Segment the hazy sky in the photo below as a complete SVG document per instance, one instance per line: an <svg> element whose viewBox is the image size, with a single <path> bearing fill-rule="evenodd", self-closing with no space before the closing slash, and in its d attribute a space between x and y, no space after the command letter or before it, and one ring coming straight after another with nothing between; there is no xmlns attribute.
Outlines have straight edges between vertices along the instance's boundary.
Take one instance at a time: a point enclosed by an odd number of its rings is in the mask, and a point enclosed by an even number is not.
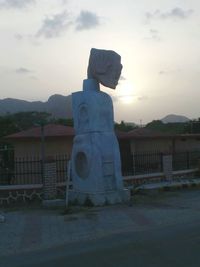
<svg viewBox="0 0 200 267"><path fill-rule="evenodd" d="M73 0L0 0L0 99L9 97L30 100L39 100L46 101L50 95L55 94L68 95L82 88L82 80L86 78L86 71L91 47L114 50L121 55L123 67L121 80L116 90L101 88L113 96L115 115L115 120L121 120L145 123L154 119L159 119L170 113L185 115L191 118L200 117L200 0L195 0Z"/></svg>

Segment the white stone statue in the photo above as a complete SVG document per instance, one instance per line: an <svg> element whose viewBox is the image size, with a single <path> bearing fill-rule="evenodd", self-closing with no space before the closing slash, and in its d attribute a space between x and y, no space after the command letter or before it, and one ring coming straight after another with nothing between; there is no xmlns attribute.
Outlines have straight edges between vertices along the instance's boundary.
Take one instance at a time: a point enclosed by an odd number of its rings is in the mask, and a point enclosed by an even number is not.
<svg viewBox="0 0 200 267"><path fill-rule="evenodd" d="M111 204L121 202L128 199L129 195L127 191L123 189L123 184L121 172L121 165L119 147L117 139L114 130L114 120L112 100L110 96L104 92L100 91L99 83L114 89L118 82L121 72L122 67L121 62L121 57L113 51L100 50L96 49L91 49L88 70L88 79L84 80L83 85L83 91L77 92L72 94L72 104L75 133L75 137L73 142L72 159L71 158L72 168L73 194L71 192L71 199L76 199L83 204L85 200L88 196L94 205L102 205L107 202Z"/></svg>
<svg viewBox="0 0 200 267"><path fill-rule="evenodd" d="M90 54L88 69L87 73L88 75L88 79L94 79L101 83L103 85L110 88L115 89L118 83L118 81L120 77L122 68L121 59L120 55L119 55L115 52L111 50L103 50L92 48Z"/></svg>

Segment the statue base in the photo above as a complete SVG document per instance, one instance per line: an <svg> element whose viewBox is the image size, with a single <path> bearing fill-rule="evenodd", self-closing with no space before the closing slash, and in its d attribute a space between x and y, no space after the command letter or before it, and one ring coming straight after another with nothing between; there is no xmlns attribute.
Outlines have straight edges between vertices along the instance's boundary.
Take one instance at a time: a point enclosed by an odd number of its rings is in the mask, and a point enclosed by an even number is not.
<svg viewBox="0 0 200 267"><path fill-rule="evenodd" d="M83 192L72 190L69 191L69 201L70 201L77 204L84 205L98 206L111 205L121 203L125 203L129 201L130 201L130 190L128 189L124 189L116 191L96 192Z"/></svg>

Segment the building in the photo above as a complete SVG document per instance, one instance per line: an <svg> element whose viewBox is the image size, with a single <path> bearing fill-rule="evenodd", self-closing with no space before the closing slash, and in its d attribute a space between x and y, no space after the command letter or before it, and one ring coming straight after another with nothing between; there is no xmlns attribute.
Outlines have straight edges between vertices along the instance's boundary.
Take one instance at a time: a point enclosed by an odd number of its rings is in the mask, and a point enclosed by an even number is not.
<svg viewBox="0 0 200 267"><path fill-rule="evenodd" d="M185 134L171 135L163 133L159 133L146 128L141 128L126 132L116 131L116 133L119 143L121 155L122 171L124 176L128 175L161 172L163 167L163 158L167 155L171 155L173 168L175 170L181 170L197 168L200 157L200 134ZM64 181L67 163L71 156L74 133L74 129L71 127L53 124L50 124L43 127L37 127L13 134L6 137L7 141L13 145L15 158L14 165L8 168L10 171L12 179L8 178L15 184L22 183L28 179L28 181L41 181L42 177L42 164L44 163L44 159L52 156L55 158L57 169L57 174L59 178L59 181ZM21 183L22 177L24 177L22 182ZM6 171L7 174L7 164Z"/></svg>
<svg viewBox="0 0 200 267"><path fill-rule="evenodd" d="M74 130L72 127L54 124L50 124L40 127L36 127L10 135L6 137L7 141L11 143L14 147L14 152L15 158L23 158L36 156L42 158L42 155L46 157L66 154L69 156L71 155L73 139L74 135Z"/></svg>
<svg viewBox="0 0 200 267"><path fill-rule="evenodd" d="M167 154L171 154L179 152L192 151L200 151L200 134L182 134L172 135L158 132L145 128L140 128L127 132L115 131L119 142L122 158L126 158L127 155L149 152L159 152ZM74 130L72 127L54 124L49 124L42 127L36 127L10 135L5 138L14 145L15 157L19 157L37 156L42 155L44 148L45 155L48 156L63 154L71 155L74 134Z"/></svg>
<svg viewBox="0 0 200 267"><path fill-rule="evenodd" d="M120 147L121 145L121 151L126 151L128 148L131 154L137 153L152 152L160 152L169 154L174 153L186 151L200 151L200 134L178 134L174 135L166 133L156 132L147 128L140 128L133 130L126 133L120 133L118 137L119 137Z"/></svg>

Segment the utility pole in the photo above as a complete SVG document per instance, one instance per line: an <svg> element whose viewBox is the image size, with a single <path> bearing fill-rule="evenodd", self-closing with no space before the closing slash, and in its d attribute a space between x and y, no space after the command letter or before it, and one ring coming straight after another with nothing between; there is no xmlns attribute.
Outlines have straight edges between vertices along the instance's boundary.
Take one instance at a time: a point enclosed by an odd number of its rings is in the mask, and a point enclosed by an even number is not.
<svg viewBox="0 0 200 267"><path fill-rule="evenodd" d="M44 183L44 172L45 156L45 138L44 127L44 123L42 123L40 124L41 128L41 152L42 168L42 177Z"/></svg>

